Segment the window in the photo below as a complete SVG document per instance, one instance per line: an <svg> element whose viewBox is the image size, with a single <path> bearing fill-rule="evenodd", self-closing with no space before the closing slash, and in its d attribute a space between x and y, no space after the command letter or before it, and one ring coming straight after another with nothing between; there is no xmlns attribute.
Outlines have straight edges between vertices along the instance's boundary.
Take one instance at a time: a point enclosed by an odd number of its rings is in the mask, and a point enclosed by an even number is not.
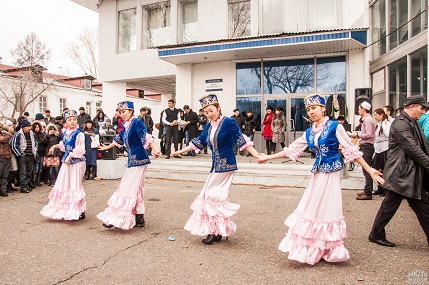
<svg viewBox="0 0 429 285"><path fill-rule="evenodd" d="M197 41L198 37L198 0L180 0L179 5L179 13L178 18L181 38L183 43Z"/></svg>
<svg viewBox="0 0 429 285"><path fill-rule="evenodd" d="M371 8L372 24L372 30L371 28L372 36L372 42L374 43L372 46L372 59L374 60L386 53L386 4L385 0L380 0L374 4Z"/></svg>
<svg viewBox="0 0 429 285"><path fill-rule="evenodd" d="M246 116L246 111L251 109L253 117L256 119L257 126L256 127L256 131L261 131L261 97L259 96L247 96L245 97L237 97L236 100L236 108L238 108L241 112L243 116Z"/></svg>
<svg viewBox="0 0 429 285"><path fill-rule="evenodd" d="M316 30L336 28L337 26L337 9L336 0L320 0L316 1L310 1L307 3L308 17L307 15L308 23L307 30Z"/></svg>
<svg viewBox="0 0 429 285"><path fill-rule="evenodd" d="M65 109L67 105L66 103L66 99L65 98L61 98L60 97L59 102L60 113Z"/></svg>
<svg viewBox="0 0 429 285"><path fill-rule="evenodd" d="M236 84L237 88L236 93L237 95L254 94L261 94L261 65L260 61L255 63L238 63L236 66L236 80L237 80Z"/></svg>
<svg viewBox="0 0 429 285"><path fill-rule="evenodd" d="M250 15L251 9L251 4L250 0L228 0L228 34L229 38L233 38L249 36L251 35L251 13Z"/></svg>
<svg viewBox="0 0 429 285"><path fill-rule="evenodd" d="M346 91L346 70L345 57L334 57L330 58L317 58L317 92L329 92Z"/></svg>
<svg viewBox="0 0 429 285"><path fill-rule="evenodd" d="M123 53L137 50L136 49L136 8L132 8L134 9L130 9L119 11L118 36L118 52Z"/></svg>
<svg viewBox="0 0 429 285"><path fill-rule="evenodd" d="M411 95L421 95L427 98L427 56L428 52L427 47L411 55Z"/></svg>
<svg viewBox="0 0 429 285"><path fill-rule="evenodd" d="M262 33L265 34L280 33L284 31L284 26L283 22L285 17L284 6L284 0L271 0L269 1L262 1Z"/></svg>
<svg viewBox="0 0 429 285"><path fill-rule="evenodd" d="M399 106L403 106L404 101L407 97L407 62L406 58L402 60L389 66L389 82L390 86L389 87L390 103L394 108L398 108Z"/></svg>
<svg viewBox="0 0 429 285"><path fill-rule="evenodd" d="M412 21L412 35L410 36L415 36L421 32L425 29L427 29L428 21L428 14L426 10L425 11L426 0L416 0L411 2L411 16L413 20Z"/></svg>
<svg viewBox="0 0 429 285"><path fill-rule="evenodd" d="M144 6L143 7L143 28L144 48L150 48L158 46L166 45L171 43L170 22L170 1L164 1Z"/></svg>
<svg viewBox="0 0 429 285"><path fill-rule="evenodd" d="M40 96L39 99L39 110L40 112L44 112L47 108L47 97L45 96Z"/></svg>
<svg viewBox="0 0 429 285"><path fill-rule="evenodd" d="M96 104L96 108L97 112L98 110L102 110L102 102L101 101L97 101Z"/></svg>
<svg viewBox="0 0 429 285"><path fill-rule="evenodd" d="M85 112L90 115L92 114L92 108L91 104L92 106L91 102L86 102Z"/></svg>
<svg viewBox="0 0 429 285"><path fill-rule="evenodd" d="M408 27L407 23L408 15L408 0L391 0L390 3L389 18L390 24L389 28L390 38L390 49L392 49L404 42L408 39Z"/></svg>
<svg viewBox="0 0 429 285"><path fill-rule="evenodd" d="M295 93L301 93L314 92L314 81L315 72L314 59L304 59L300 60L276 61L268 62L264 62L264 94L270 94Z"/></svg>
<svg viewBox="0 0 429 285"><path fill-rule="evenodd" d="M92 80L88 79L84 79L84 83L83 86L85 90L91 90L92 88Z"/></svg>

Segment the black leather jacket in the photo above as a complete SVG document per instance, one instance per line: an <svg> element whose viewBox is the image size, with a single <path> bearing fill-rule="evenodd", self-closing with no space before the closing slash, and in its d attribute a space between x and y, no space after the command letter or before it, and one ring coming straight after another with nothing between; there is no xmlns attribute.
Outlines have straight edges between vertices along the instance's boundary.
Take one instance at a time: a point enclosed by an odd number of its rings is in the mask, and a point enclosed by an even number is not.
<svg viewBox="0 0 429 285"><path fill-rule="evenodd" d="M401 113L393 122L390 129L388 154L383 176L386 182L383 187L404 196L415 199L419 199L429 191L429 151L424 133L416 120L411 118L406 112L402 111Z"/></svg>

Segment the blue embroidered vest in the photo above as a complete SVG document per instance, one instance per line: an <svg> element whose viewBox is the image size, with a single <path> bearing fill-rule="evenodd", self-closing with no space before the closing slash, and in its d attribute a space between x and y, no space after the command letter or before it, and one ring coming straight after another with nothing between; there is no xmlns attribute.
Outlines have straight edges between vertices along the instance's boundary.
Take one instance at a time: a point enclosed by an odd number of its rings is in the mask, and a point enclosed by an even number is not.
<svg viewBox="0 0 429 285"><path fill-rule="evenodd" d="M121 133L115 136L114 140L118 143L126 146L128 153L128 168L143 165L151 163L149 158L148 154L144 146L146 142L146 136L147 132L146 128L144 124L140 119L134 118L131 123L130 127L128 129L124 128L122 129Z"/></svg>
<svg viewBox="0 0 429 285"><path fill-rule="evenodd" d="M82 133L82 130L78 129L77 130L73 132L70 136L67 136L65 131L62 135L62 139L64 144L65 149L65 153L61 161L64 162L66 159L68 157L75 147L76 139L79 133ZM80 158L70 158L68 163L72 164L80 162L85 161L84 157Z"/></svg>
<svg viewBox="0 0 429 285"><path fill-rule="evenodd" d="M211 123L207 124L200 136L192 140L192 142L201 152L205 146L208 146L212 152L212 166L210 172L224 172L233 171L238 169L234 152L234 146L236 143L239 148L246 144L245 139L235 120L227 117L224 117L219 124L215 132L213 139L213 147L210 141L210 135L212 128Z"/></svg>
<svg viewBox="0 0 429 285"><path fill-rule="evenodd" d="M315 152L316 159L311 171L312 172L334 172L342 169L344 164L338 152L339 148L339 142L336 136L336 130L339 123L335 121L328 120L323 128L321 133L318 139L318 146L315 146L315 135L313 130L311 127L306 130L306 138L310 151Z"/></svg>

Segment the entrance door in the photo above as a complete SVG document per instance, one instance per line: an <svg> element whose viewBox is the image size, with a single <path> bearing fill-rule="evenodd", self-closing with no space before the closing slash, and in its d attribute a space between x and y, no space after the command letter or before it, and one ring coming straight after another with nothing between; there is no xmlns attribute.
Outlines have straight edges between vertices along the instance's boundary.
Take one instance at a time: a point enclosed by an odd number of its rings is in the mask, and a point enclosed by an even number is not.
<svg viewBox="0 0 429 285"><path fill-rule="evenodd" d="M307 121L308 120L307 115L304 104L304 99L307 94L282 94L280 97L277 93L276 95L266 95L264 104L263 113L263 117L265 114L265 110L267 106L271 106L274 110L278 107L282 107L285 111L286 120L287 126L285 134L285 143L287 147L291 143L296 139L303 135L303 133L309 125ZM276 152L281 150L281 147L279 143L276 148Z"/></svg>

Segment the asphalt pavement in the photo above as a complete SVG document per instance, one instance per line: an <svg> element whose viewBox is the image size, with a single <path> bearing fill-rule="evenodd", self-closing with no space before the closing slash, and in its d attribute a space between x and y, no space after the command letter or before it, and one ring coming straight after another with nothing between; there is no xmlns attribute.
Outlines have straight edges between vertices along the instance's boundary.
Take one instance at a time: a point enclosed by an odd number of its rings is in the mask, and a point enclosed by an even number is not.
<svg viewBox="0 0 429 285"><path fill-rule="evenodd" d="M283 222L298 204L304 189L247 185L232 185L230 193L230 201L241 205L240 211L231 218L238 226L237 232L226 241L209 245L202 244L201 238L190 234L182 228L191 214L190 205L202 188L203 183L160 179L147 179L145 185L146 227L127 231L103 228L96 215L105 208L108 199L119 184L118 180L84 181L88 209L85 220L69 222L48 220L38 213L48 201L49 186L39 187L29 194L14 193L6 197L0 197L1 236L0 249L0 284L429 284L429 249L423 232L409 206L404 202L387 228L387 238L398 245L394 248L386 248L368 242L368 234L382 198L378 197L371 201L355 201L355 191L343 191L343 209L349 232L344 244L352 256L349 261L336 264L322 261L312 266L288 260L286 254L276 249L287 230ZM169 241L169 236L174 236L176 241ZM415 280L421 283L409 283Z"/></svg>

